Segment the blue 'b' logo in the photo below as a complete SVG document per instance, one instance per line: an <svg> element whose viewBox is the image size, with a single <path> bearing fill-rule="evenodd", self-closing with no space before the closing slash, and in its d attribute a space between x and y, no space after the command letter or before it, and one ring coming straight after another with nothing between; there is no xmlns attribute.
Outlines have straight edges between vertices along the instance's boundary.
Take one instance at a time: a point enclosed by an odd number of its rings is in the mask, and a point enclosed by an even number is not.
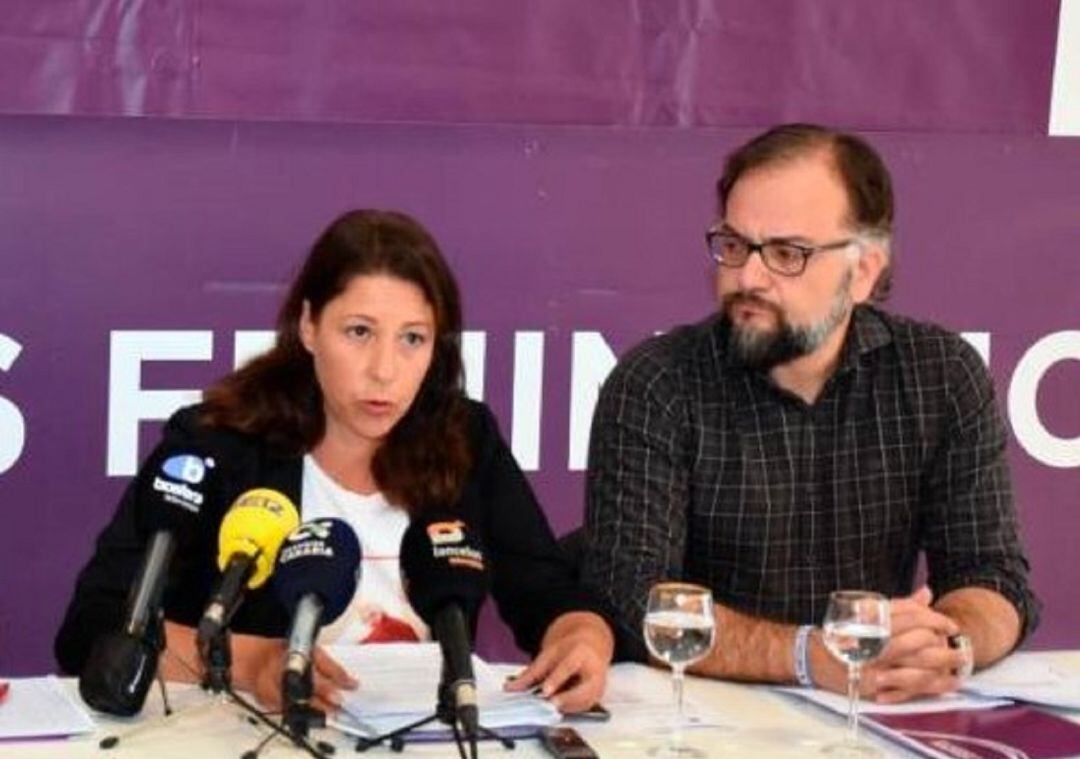
<svg viewBox="0 0 1080 759"><path fill-rule="evenodd" d="M205 478L206 466L201 458L188 454L169 457L162 465L162 471L174 479L182 481L192 485L197 485Z"/></svg>

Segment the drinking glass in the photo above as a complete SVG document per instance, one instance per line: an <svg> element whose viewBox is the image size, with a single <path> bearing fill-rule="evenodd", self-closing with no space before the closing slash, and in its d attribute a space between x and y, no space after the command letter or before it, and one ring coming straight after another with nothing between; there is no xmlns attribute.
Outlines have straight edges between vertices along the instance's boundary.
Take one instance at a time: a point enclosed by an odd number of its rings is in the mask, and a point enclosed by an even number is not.
<svg viewBox="0 0 1080 759"><path fill-rule="evenodd" d="M650 756L704 757L706 753L683 742L683 688L685 667L707 656L712 647L715 635L715 625L712 596L709 589L697 585L675 582L661 582L650 588L644 622L644 637L651 655L671 666L676 713L675 724L668 742L649 751Z"/></svg>
<svg viewBox="0 0 1080 759"><path fill-rule="evenodd" d="M868 591L842 590L831 593L823 627L824 642L829 651L848 667L848 741L825 747L824 752L838 756L863 757L881 755L874 746L859 742L858 725L859 684L862 666L877 657L885 647L890 634L890 608L888 600L880 594Z"/></svg>

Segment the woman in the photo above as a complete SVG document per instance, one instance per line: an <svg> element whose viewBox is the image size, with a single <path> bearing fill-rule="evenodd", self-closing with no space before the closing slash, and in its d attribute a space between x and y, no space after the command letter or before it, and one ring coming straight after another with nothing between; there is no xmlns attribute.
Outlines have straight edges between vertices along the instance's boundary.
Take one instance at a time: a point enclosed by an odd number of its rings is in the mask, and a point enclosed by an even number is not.
<svg viewBox="0 0 1080 759"><path fill-rule="evenodd" d="M165 597L166 654L159 664L167 678L189 680L198 676L195 629L216 576L216 534L221 515L237 495L253 487L274 487L300 504L302 520L333 515L348 520L360 538L364 556L361 584L352 607L319 639L356 642L426 638L428 633L404 600L396 554L410 515L430 509L451 510L483 539L492 569L492 595L519 644L537 657L510 687L520 690L538 685L563 712L585 710L600 697L614 646L611 630L559 554L547 522L486 407L463 396L459 339L462 326L457 286L433 239L414 220L400 213L363 210L342 215L318 238L279 312L275 347L209 388L202 404L179 411L166 425L163 442L148 461L161 461L162 451L193 450L212 464L200 513L207 525L193 545L177 552ZM155 493L148 483L158 468L144 463L82 573L56 643L56 656L66 672L79 673L95 637L118 624L154 520ZM266 587L249 592L231 625L233 685L252 691L267 707L278 707L285 636L289 620ZM358 685L321 649L315 657L315 693L325 707L340 705L340 689Z"/></svg>

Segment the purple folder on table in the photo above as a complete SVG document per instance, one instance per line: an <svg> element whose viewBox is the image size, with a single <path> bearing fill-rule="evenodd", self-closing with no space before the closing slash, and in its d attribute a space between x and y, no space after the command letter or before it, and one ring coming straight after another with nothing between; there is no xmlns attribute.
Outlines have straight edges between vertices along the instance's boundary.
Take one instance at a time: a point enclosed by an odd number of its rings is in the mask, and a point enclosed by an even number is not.
<svg viewBox="0 0 1080 759"><path fill-rule="evenodd" d="M1080 725L1061 717L1026 706L1014 705L991 709L946 711L916 714L867 714L862 717L863 723L880 734L901 743L925 756L943 759L1060 759L1080 756Z"/></svg>

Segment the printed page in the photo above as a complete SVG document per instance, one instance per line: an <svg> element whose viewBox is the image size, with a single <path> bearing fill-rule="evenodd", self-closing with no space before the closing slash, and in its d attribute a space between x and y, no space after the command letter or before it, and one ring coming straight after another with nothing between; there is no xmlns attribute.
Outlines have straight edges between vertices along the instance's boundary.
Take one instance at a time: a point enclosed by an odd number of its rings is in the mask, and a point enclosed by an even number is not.
<svg viewBox="0 0 1080 759"><path fill-rule="evenodd" d="M0 739L44 737L59 737L90 732L96 729L88 711L69 694L57 677L50 675L45 677L9 679L10 689L0 708Z"/></svg>

